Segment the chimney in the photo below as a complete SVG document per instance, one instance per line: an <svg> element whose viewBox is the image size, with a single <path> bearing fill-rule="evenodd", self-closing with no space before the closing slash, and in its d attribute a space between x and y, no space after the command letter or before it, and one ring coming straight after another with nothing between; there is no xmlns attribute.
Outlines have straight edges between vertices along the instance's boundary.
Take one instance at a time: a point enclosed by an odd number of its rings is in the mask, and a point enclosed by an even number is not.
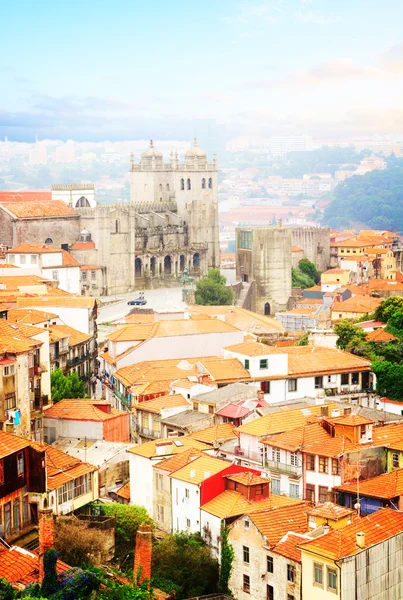
<svg viewBox="0 0 403 600"><path fill-rule="evenodd" d="M257 394L257 398L260 400L264 400L264 392L263 390L259 390Z"/></svg>
<svg viewBox="0 0 403 600"><path fill-rule="evenodd" d="M44 574L43 557L46 551L54 547L54 520L52 508L47 508L47 504L44 509L39 509L39 581L43 581Z"/></svg>
<svg viewBox="0 0 403 600"><path fill-rule="evenodd" d="M139 585L145 581L149 583L151 579L152 540L151 525L143 525L138 528L136 536L136 543L134 561L134 566L133 577L135 585Z"/></svg>
<svg viewBox="0 0 403 600"><path fill-rule="evenodd" d="M365 547L365 533L363 532L357 532L356 535L356 543L359 548L364 549Z"/></svg>
<svg viewBox="0 0 403 600"><path fill-rule="evenodd" d="M343 411L344 416L350 415L352 411L351 407L345 407Z"/></svg>

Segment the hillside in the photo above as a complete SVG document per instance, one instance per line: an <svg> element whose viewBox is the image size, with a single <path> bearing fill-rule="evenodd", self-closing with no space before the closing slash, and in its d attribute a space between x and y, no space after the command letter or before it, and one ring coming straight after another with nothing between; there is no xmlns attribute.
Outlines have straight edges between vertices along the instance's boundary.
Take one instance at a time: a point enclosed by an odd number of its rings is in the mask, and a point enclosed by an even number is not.
<svg viewBox="0 0 403 600"><path fill-rule="evenodd" d="M365 228L403 231L403 165L394 165L390 162L388 168L383 171L374 171L362 176L354 176L337 186L334 191L334 199L325 209L323 222L335 230L360 226Z"/></svg>

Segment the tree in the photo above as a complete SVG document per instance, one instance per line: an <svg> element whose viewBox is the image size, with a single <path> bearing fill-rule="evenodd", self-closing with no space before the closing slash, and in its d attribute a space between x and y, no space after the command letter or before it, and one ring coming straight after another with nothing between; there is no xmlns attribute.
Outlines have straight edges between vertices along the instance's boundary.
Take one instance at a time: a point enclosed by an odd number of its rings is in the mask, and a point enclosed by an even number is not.
<svg viewBox="0 0 403 600"><path fill-rule="evenodd" d="M106 544L105 537L101 531L95 528L89 528L87 522L78 520L74 517L66 517L58 520L58 525L55 531L55 547L61 560L72 566L87 566L99 564L102 556L106 549Z"/></svg>
<svg viewBox="0 0 403 600"><path fill-rule="evenodd" d="M315 283L313 279L307 275L296 269L292 269L292 287L295 288L301 288L303 289L311 287L315 285Z"/></svg>
<svg viewBox="0 0 403 600"><path fill-rule="evenodd" d="M339 336L336 343L338 348L345 350L349 344L350 344L354 341L356 343L359 341L365 341L366 337L366 334L362 327L359 326L346 319L337 322L334 326L334 332Z"/></svg>
<svg viewBox="0 0 403 600"><path fill-rule="evenodd" d="M83 398L87 396L87 391L83 382L79 378L75 372L65 376L60 368L58 368L51 372L51 394L53 402L57 402L65 398Z"/></svg>
<svg viewBox="0 0 403 600"><path fill-rule="evenodd" d="M229 529L228 526L222 525L221 528L221 544L220 567L219 590L224 594L232 595L229 586L229 582L231 574L233 568L234 554L233 546L229 543L228 538Z"/></svg>
<svg viewBox="0 0 403 600"><path fill-rule="evenodd" d="M320 274L317 270L314 264L307 259L304 258L299 261L298 266L299 270L307 275L317 283L320 281Z"/></svg>
<svg viewBox="0 0 403 600"><path fill-rule="evenodd" d="M390 361L379 359L372 362L372 370L375 374L377 378L376 391L379 395L397 400L403 400L403 365L389 362Z"/></svg>
<svg viewBox="0 0 403 600"><path fill-rule="evenodd" d="M132 564L138 527L144 524L152 524L152 520L145 508L141 506L114 503L112 504L105 504L101 505L101 512L105 515L115 517L116 521L115 540L115 557L120 560L130 560L130 565Z"/></svg>
<svg viewBox="0 0 403 600"><path fill-rule="evenodd" d="M196 285L195 302L199 305L231 305L234 299L234 295L233 291L226 287L226 278L220 274L219 269L210 269L206 277L197 281Z"/></svg>
<svg viewBox="0 0 403 600"><path fill-rule="evenodd" d="M380 321L384 323L388 323L389 319L394 315L397 310L403 311L403 297L397 296L393 296L388 298L387 298L376 308L375 313L375 319Z"/></svg>
<svg viewBox="0 0 403 600"><path fill-rule="evenodd" d="M199 534L181 533L166 535L162 540L156 540L153 548L152 567L152 585L159 588L168 593L175 591L177 600L210 594L216 592L219 578L218 562L212 558L210 551Z"/></svg>
<svg viewBox="0 0 403 600"><path fill-rule="evenodd" d="M304 333L301 338L297 341L295 345L298 346L305 346L309 345L309 332Z"/></svg>

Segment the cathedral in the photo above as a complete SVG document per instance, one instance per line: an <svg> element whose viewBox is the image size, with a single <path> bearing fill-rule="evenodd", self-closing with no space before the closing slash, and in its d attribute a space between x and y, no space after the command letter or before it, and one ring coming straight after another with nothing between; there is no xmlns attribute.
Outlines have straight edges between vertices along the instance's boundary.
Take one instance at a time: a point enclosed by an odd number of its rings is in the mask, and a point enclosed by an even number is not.
<svg viewBox="0 0 403 600"><path fill-rule="evenodd" d="M83 280L81 293L89 295L108 295L130 291L178 285L181 272L187 270L191 276L204 276L210 268L219 267L218 182L218 169L216 155L210 164L206 152L200 149L194 139L194 145L185 153L184 162L180 162L177 154L171 153L168 162L164 162L162 153L156 149L151 140L149 148L142 153L140 161L137 165L132 154L130 165L130 203L97 205L93 185L54 185L49 199L37 200L35 212L26 199L18 201L18 193L12 201L0 200L0 233L3 243L11 247L21 243L48 243L66 248L83 266L94 267L94 282Z"/></svg>

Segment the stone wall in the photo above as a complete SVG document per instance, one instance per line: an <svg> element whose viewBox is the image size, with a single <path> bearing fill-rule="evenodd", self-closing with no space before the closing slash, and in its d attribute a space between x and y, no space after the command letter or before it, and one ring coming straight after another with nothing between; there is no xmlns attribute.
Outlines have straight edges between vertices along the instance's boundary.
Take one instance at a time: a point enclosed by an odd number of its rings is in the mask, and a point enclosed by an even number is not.
<svg viewBox="0 0 403 600"><path fill-rule="evenodd" d="M328 269L330 265L330 228L300 228L292 228L292 244L303 249L303 257L311 261L319 271L324 271Z"/></svg>

